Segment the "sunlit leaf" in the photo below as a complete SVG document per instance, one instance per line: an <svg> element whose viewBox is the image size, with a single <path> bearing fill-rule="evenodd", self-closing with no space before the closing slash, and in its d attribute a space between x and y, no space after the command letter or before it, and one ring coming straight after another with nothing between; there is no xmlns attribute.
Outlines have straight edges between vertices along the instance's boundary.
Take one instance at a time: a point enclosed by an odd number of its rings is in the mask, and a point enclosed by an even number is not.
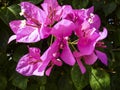
<svg viewBox="0 0 120 90"><path fill-rule="evenodd" d="M3 7L0 11L0 15L1 21L2 19L4 23L8 25L11 20L19 19L20 18L19 13L20 13L20 9L19 5L14 5L7 7Z"/></svg>
<svg viewBox="0 0 120 90"><path fill-rule="evenodd" d="M110 90L110 78L108 73L103 70L97 69L95 69L91 68L90 79L90 83L92 90Z"/></svg>
<svg viewBox="0 0 120 90"><path fill-rule="evenodd" d="M42 2L44 0L19 0L20 2L24 1L28 1L34 3L34 4L38 4Z"/></svg>

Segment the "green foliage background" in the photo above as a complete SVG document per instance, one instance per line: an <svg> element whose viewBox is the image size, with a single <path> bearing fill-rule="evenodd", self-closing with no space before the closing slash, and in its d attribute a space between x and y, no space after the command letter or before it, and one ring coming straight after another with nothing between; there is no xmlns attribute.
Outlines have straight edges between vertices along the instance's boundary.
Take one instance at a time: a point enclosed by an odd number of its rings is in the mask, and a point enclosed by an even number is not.
<svg viewBox="0 0 120 90"><path fill-rule="evenodd" d="M102 64L98 61L92 66L86 66L87 70L86 74L82 75L77 64L72 67L71 67L67 65L62 65L64 66L60 68L58 67L54 67L53 71L49 77L45 76L41 77L31 76L33 77L26 77L22 76L15 71L15 68L18 61L20 57L24 55L27 51L26 44L17 43L14 41L8 45L7 42L9 38L13 33L10 29L9 26L9 22L12 20L19 19L23 19L19 15L20 10L19 3L25 0L0 0L0 90L120 90L120 38L120 0L59 0L59 4L62 5L67 4L72 5L73 8L78 8L76 9L83 8L87 8L93 6L95 7L95 13L99 15L101 19L101 23L102 23L101 27L105 26L108 30L108 37L104 40L107 46L107 48L103 51L107 53L109 65L107 67ZM41 48L43 48L42 51L46 50L47 48L48 43L45 39L40 42L29 45L31 46L35 46ZM43 0L26 0L31 2L39 6L42 1Z"/></svg>

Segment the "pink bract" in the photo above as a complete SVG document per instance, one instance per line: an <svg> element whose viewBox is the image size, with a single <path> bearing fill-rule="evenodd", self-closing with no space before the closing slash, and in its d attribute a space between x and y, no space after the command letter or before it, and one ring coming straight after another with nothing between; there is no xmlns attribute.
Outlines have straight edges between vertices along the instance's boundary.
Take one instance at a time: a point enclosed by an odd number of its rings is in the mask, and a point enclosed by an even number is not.
<svg viewBox="0 0 120 90"><path fill-rule="evenodd" d="M32 47L30 48L29 49L29 53L20 58L20 59L17 65L16 70L17 72L23 75L28 76L36 75L37 76L43 76L44 74L44 72L45 70L40 71L42 72L38 71L43 62L40 57L40 52L39 48L36 48Z"/></svg>
<svg viewBox="0 0 120 90"><path fill-rule="evenodd" d="M14 34L14 39L13 36L9 39L9 43L10 42L15 39L16 39L17 43L18 42L31 43L40 41L42 39L47 38L50 34L51 29L45 24L46 20L46 16L47 17L44 11L39 8L31 3L27 2L23 2L20 4L21 8L21 16L22 14L25 18L25 20L15 20L10 22L10 26L15 35ZM16 35L16 38L15 37Z"/></svg>

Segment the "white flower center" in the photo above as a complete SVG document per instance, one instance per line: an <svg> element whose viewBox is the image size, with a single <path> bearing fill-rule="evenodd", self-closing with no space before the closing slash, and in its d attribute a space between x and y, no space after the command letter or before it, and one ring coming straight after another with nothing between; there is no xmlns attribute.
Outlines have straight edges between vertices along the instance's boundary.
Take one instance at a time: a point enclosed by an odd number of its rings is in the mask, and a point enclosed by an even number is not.
<svg viewBox="0 0 120 90"><path fill-rule="evenodd" d="M25 9L22 9L20 13L19 12L20 16L24 15Z"/></svg>

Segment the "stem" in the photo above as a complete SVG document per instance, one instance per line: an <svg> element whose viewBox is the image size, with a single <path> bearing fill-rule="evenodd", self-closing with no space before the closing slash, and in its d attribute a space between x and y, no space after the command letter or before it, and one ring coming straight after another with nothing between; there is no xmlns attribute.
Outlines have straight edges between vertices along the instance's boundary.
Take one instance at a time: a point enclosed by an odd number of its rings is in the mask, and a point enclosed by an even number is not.
<svg viewBox="0 0 120 90"><path fill-rule="evenodd" d="M54 37L53 35L51 36L50 45L51 45L53 41Z"/></svg>
<svg viewBox="0 0 120 90"><path fill-rule="evenodd" d="M71 44L72 48L76 51L77 49L73 46L75 45Z"/></svg>
<svg viewBox="0 0 120 90"><path fill-rule="evenodd" d="M77 50L74 45L78 44L76 42L78 41L76 40L72 42L70 42L72 41L68 42L72 47L75 51Z"/></svg>

